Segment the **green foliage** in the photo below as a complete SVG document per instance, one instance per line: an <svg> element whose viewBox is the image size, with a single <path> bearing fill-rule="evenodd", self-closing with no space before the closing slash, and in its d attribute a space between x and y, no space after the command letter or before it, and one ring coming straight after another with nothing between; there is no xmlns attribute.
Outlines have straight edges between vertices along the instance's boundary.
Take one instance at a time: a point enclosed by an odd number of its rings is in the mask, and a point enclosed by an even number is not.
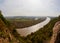
<svg viewBox="0 0 60 43"><path fill-rule="evenodd" d="M19 39L20 43L45 43L43 42L50 39L52 35L52 31L54 26L56 22L60 20L60 16L52 19L51 20L48 24L41 29L35 32L36 33L31 33L31 35L29 35L26 37L21 37L17 32L15 28L16 27L11 26L11 24L5 19L1 13L1 10L0 13L0 17L4 23L9 27L7 28L11 28L12 30L11 29L11 33L18 41ZM4 37L2 38L6 37L4 32L3 31L2 32L0 28L0 37ZM12 43L13 43L13 41L9 42ZM8 36L7 35L7 37L8 37Z"/></svg>
<svg viewBox="0 0 60 43"><path fill-rule="evenodd" d="M5 33L2 31L0 31L0 37L6 38Z"/></svg>
<svg viewBox="0 0 60 43"><path fill-rule="evenodd" d="M0 17L2 20L7 26L11 24L3 17L1 10L0 12Z"/></svg>
<svg viewBox="0 0 60 43"><path fill-rule="evenodd" d="M31 35L29 35L26 37L22 37L15 31L17 30L13 30L13 32L12 32L17 39L19 39L20 43L44 43L44 41L49 40L50 40L50 39L52 35L52 31L54 26L57 21L59 21L59 17L55 17L57 18L50 19L52 20L45 26L41 29L35 32L36 33L31 33Z"/></svg>
<svg viewBox="0 0 60 43"><path fill-rule="evenodd" d="M52 35L52 31L54 26L57 21L58 21L60 20L56 17L57 18L54 18L45 26L43 28L32 34L27 36L27 40L28 39L33 43L43 43L45 41L50 39Z"/></svg>

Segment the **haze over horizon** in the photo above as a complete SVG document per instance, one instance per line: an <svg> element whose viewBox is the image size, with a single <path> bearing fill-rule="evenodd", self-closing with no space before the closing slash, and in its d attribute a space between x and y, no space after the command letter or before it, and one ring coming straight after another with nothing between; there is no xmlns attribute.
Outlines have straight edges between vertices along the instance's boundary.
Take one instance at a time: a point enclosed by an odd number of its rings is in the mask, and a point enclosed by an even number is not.
<svg viewBox="0 0 60 43"><path fill-rule="evenodd" d="M0 0L0 9L3 13L4 16L56 16L60 15L60 0Z"/></svg>

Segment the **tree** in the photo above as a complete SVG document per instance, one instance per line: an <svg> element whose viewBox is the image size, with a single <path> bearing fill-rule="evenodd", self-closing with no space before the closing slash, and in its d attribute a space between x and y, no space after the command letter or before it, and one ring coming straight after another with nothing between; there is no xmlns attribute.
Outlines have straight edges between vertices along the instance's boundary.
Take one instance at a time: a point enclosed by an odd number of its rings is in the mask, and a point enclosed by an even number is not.
<svg viewBox="0 0 60 43"><path fill-rule="evenodd" d="M1 10L0 13L0 20L1 18L3 22L4 22L8 27L9 23L3 16Z"/></svg>

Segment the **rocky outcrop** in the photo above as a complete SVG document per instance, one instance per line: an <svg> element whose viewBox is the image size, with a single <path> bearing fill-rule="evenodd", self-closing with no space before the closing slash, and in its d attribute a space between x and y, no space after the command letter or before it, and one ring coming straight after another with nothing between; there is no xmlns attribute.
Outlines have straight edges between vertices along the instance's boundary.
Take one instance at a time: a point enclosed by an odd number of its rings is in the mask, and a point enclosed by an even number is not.
<svg viewBox="0 0 60 43"><path fill-rule="evenodd" d="M56 23L53 29L53 34L51 38L50 43L59 43L60 41L59 36L60 38L60 21Z"/></svg>
<svg viewBox="0 0 60 43"><path fill-rule="evenodd" d="M11 27L13 30L12 26L8 26L10 25L7 26L7 25L8 21L7 23L6 21L2 14L1 13L0 11L0 43L11 43L9 42L14 43L18 43L20 41L16 39L12 33L12 32L9 27Z"/></svg>

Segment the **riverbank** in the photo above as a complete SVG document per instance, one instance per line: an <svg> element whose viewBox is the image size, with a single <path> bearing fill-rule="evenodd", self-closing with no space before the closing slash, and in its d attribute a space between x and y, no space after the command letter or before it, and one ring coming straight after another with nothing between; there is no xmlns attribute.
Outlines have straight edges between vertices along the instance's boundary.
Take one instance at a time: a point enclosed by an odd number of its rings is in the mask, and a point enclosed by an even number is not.
<svg viewBox="0 0 60 43"><path fill-rule="evenodd" d="M33 26L20 29L16 29L18 33L22 36L26 36L37 31L44 26L49 23L50 19L51 18L47 17L46 20L38 24L34 25Z"/></svg>

